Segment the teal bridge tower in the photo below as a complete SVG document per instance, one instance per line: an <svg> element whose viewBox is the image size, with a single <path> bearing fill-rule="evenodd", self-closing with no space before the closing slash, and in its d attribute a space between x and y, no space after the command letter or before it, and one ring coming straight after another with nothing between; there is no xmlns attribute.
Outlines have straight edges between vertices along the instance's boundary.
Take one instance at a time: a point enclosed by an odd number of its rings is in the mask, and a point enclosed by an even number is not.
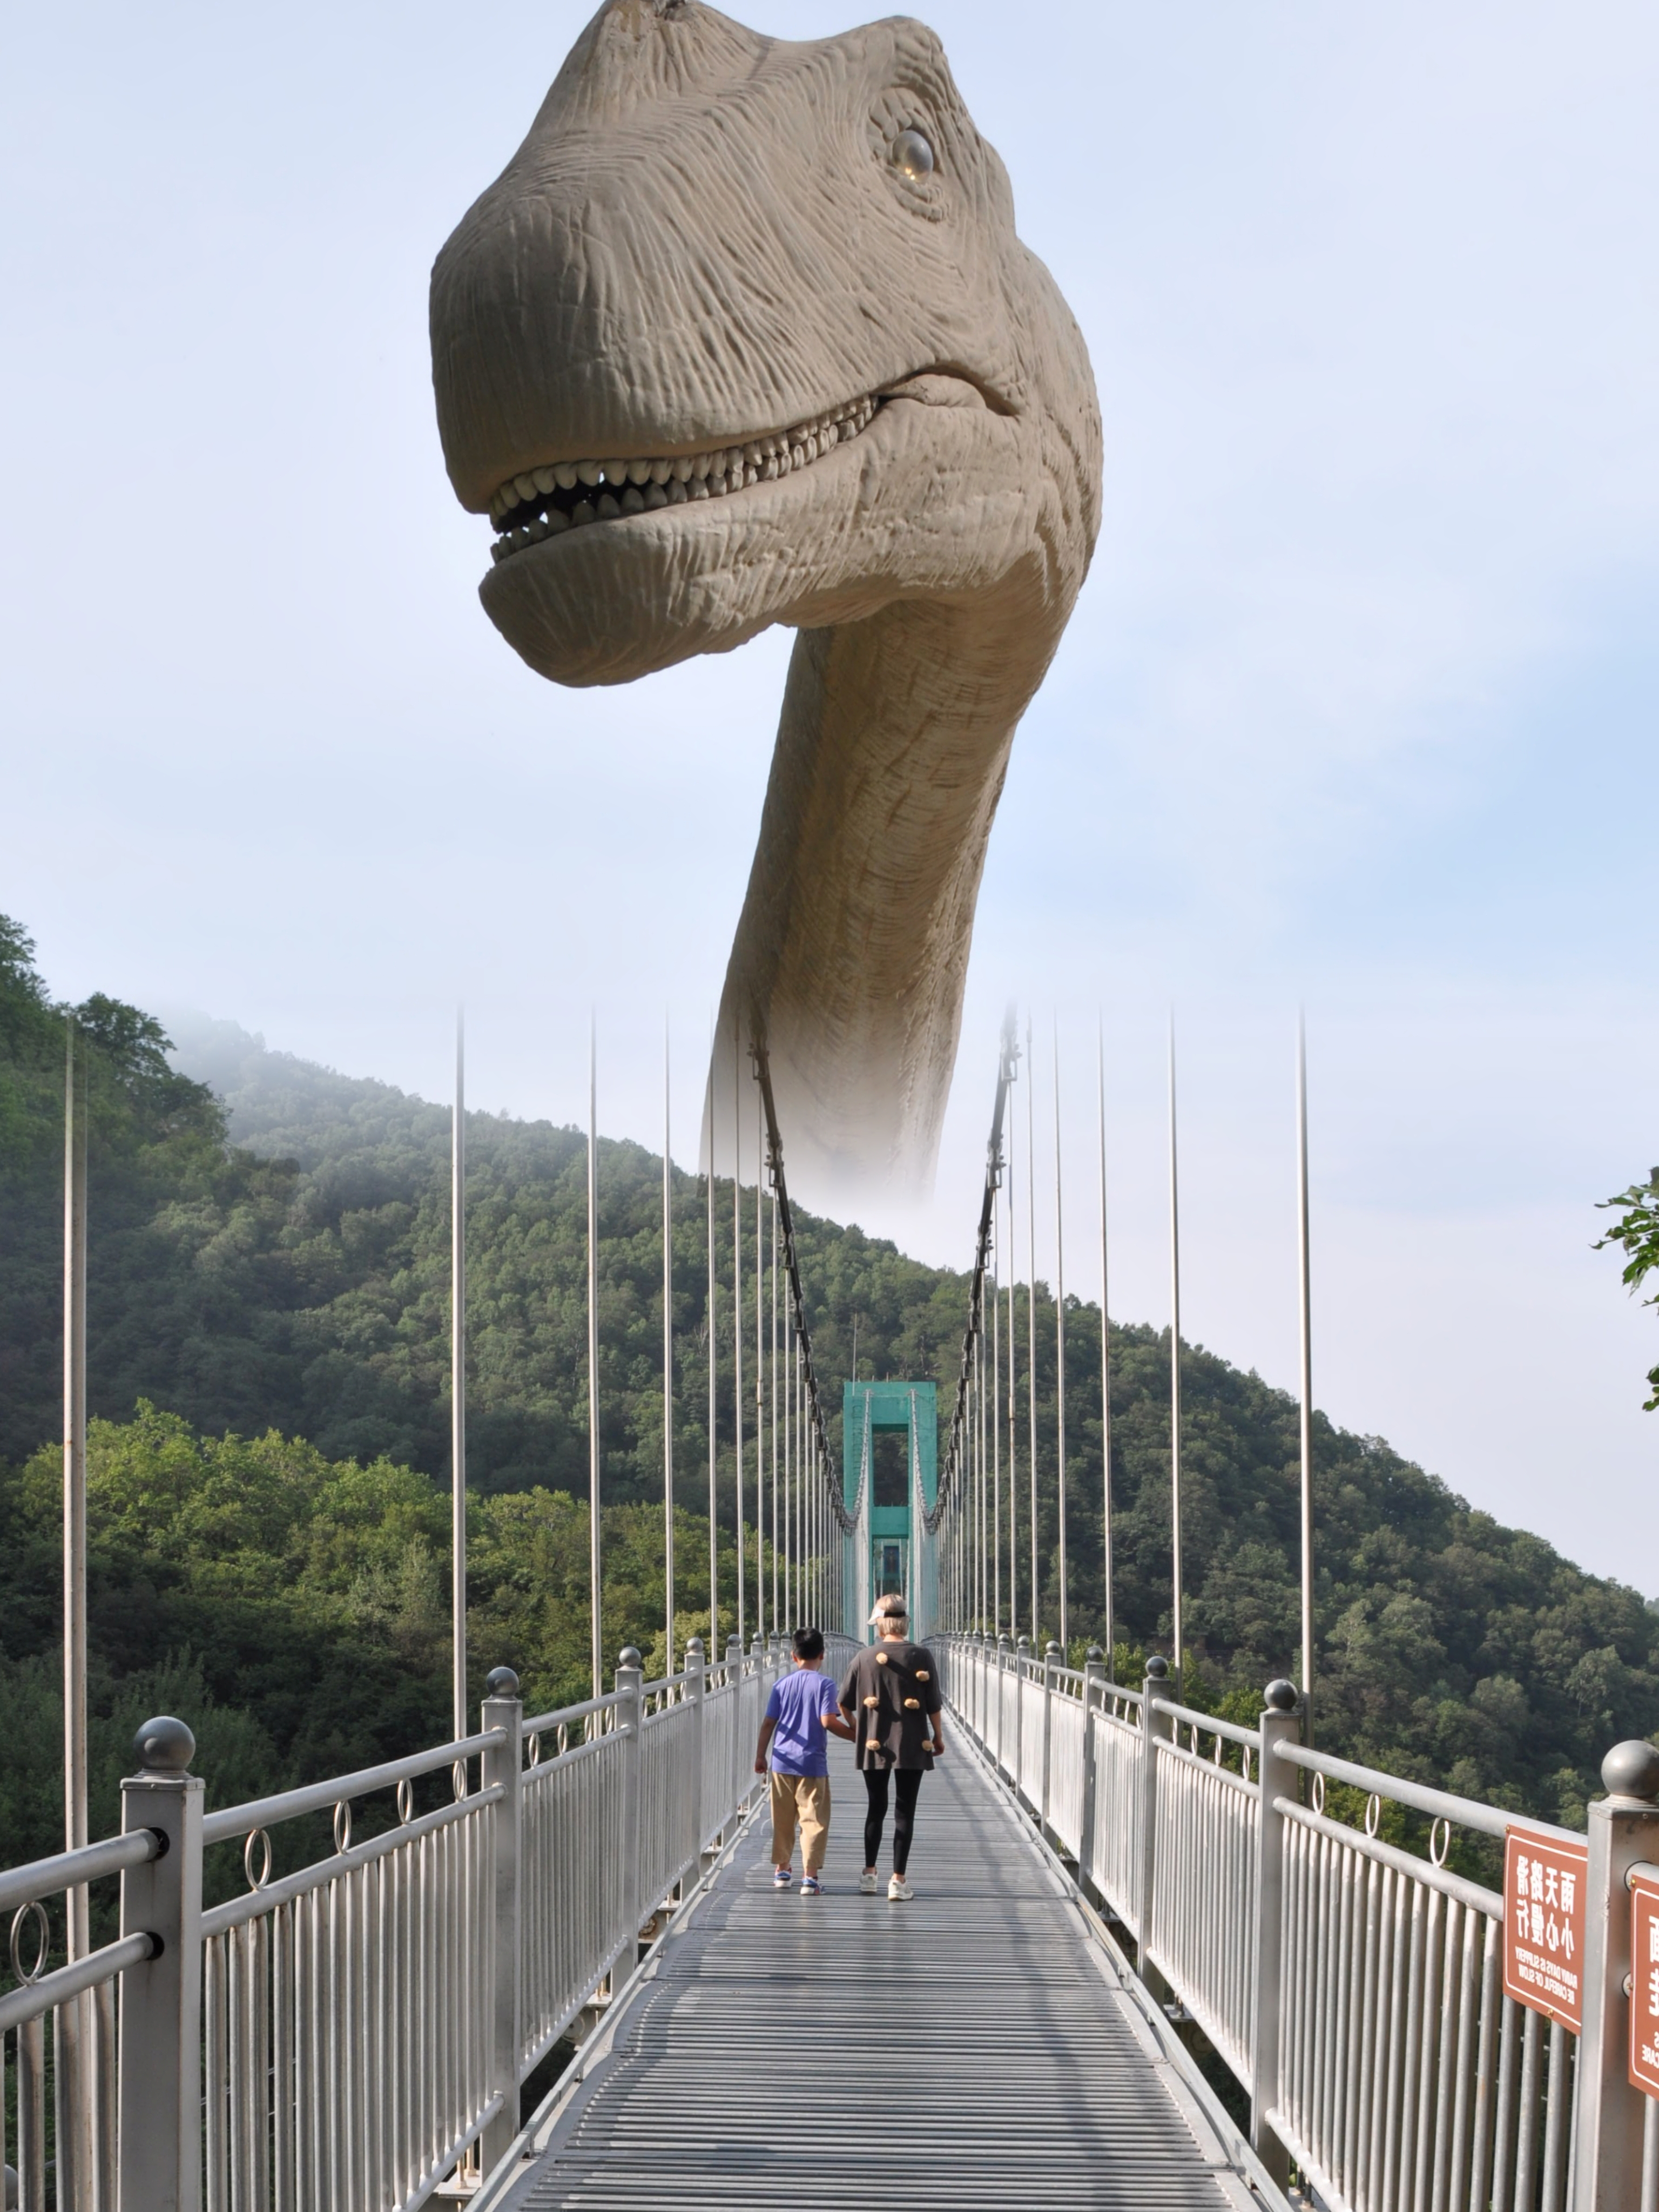
<svg viewBox="0 0 1659 2212"><path fill-rule="evenodd" d="M937 1617L937 1556L927 1518L936 1508L938 1492L937 1387L933 1381L889 1380L879 1382L848 1381L843 1387L843 1501L854 1524L845 1538L848 1552L842 1586L849 1597L848 1632L868 1640L867 1618L877 1597L896 1591L907 1598L914 1635L926 1634Z"/></svg>

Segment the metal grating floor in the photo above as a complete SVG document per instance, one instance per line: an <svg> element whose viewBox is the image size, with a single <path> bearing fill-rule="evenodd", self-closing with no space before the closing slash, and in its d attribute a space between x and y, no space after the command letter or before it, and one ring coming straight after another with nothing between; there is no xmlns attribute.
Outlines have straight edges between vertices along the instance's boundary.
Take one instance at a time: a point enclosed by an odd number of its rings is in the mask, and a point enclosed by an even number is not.
<svg viewBox="0 0 1659 2212"><path fill-rule="evenodd" d="M617 2022L613 2049L573 2095L542 2154L506 2199L503 2212L595 2207L612 2212L860 2212L887 2201L916 2212L1019 2206L1031 2212L1207 2212L1260 2203L1235 2173L1130 2009L1103 1973L1081 1920L984 1776L956 1748L922 1786L911 1870L913 1903L874 1899L857 1893L864 1791L845 1747L837 1744L827 1893L816 1900L772 1890L765 1818L681 1935L665 1944L661 1968Z"/></svg>

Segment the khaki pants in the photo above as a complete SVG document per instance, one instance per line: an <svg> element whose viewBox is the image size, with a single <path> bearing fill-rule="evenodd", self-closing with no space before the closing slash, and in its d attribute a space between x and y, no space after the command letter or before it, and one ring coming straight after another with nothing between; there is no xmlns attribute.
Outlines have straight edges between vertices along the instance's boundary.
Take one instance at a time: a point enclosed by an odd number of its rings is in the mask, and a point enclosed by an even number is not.
<svg viewBox="0 0 1659 2212"><path fill-rule="evenodd" d="M830 1784L827 1776L805 1777L773 1771L769 1778L769 1799L773 1832L773 1863L777 1868L789 1865L793 1856L797 1822L800 1827L805 1873L815 1875L822 1869L827 1844L830 1802Z"/></svg>

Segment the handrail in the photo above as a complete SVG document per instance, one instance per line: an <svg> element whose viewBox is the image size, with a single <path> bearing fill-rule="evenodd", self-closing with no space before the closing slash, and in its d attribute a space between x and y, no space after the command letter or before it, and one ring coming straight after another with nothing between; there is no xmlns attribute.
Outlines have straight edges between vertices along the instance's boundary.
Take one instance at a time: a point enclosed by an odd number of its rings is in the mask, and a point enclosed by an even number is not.
<svg viewBox="0 0 1659 2212"><path fill-rule="evenodd" d="M160 1941L149 1933L140 1931L121 1939L51 1973L21 1984L0 1999L0 2035L159 1954Z"/></svg>
<svg viewBox="0 0 1659 2212"><path fill-rule="evenodd" d="M506 1731L498 1727L418 1754L208 1814L203 1821L204 1844L234 1839L272 1824L329 1808L461 1761L506 1743Z"/></svg>
<svg viewBox="0 0 1659 2212"><path fill-rule="evenodd" d="M1499 1922L1505 1917L1503 1896L1438 1865L1332 1819L1289 1798L1275 1797L1273 1810L1311 1831L1360 1850L1361 1854L1415 1881L1423 1883Z"/></svg>
<svg viewBox="0 0 1659 2212"><path fill-rule="evenodd" d="M1524 1826L1546 1838L1582 1844L1583 1835L1526 1814L1499 1809L1281 1740L1273 1746L1273 1755L1282 1760L1464 1827L1502 1839L1511 1826Z"/></svg>
<svg viewBox="0 0 1659 2212"><path fill-rule="evenodd" d="M542 1734L558 1725L565 1725L594 1713L614 1707L620 1702L618 1694L614 1692L539 1715L523 1717L520 1724L521 1741L534 1734Z"/></svg>
<svg viewBox="0 0 1659 2212"><path fill-rule="evenodd" d="M500 1802L505 1795L502 1786L496 1784L354 1845L275 1881L268 1882L204 1912L201 1929L204 1938L219 1935L329 1883L459 1819L472 1816L487 1806Z"/></svg>
<svg viewBox="0 0 1659 2212"><path fill-rule="evenodd" d="M0 1875L0 1914L67 1889L151 1861L161 1855L164 1839L155 1831L144 1828L14 1868Z"/></svg>
<svg viewBox="0 0 1659 2212"><path fill-rule="evenodd" d="M1261 1732L1161 1698L1153 1698L1153 1710L1172 1718L1181 1724L1197 1727L1200 1733L1214 1735L1246 1747L1259 1751L1261 1745Z"/></svg>

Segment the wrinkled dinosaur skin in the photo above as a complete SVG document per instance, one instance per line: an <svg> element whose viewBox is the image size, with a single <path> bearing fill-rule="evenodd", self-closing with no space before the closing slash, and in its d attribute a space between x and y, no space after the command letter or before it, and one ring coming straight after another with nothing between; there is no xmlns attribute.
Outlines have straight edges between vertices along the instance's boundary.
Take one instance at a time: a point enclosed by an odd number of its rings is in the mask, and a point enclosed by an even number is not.
<svg viewBox="0 0 1659 2212"><path fill-rule="evenodd" d="M1102 431L1084 341L1047 270L1018 240L1007 174L967 114L934 34L898 18L811 43L762 38L695 0L609 0L577 41L517 154L444 245L432 276L431 328L438 418L449 476L463 506L514 526L480 591L489 617L532 669L567 685L624 683L700 653L729 651L774 623L798 629L756 854L725 984L714 1072L714 1126L730 1128L738 1032L766 1041L793 1182L814 1192L930 1181L954 1064L977 888L1016 724L1047 669L1084 578L1099 523ZM569 502L603 499L592 464L635 460L647 507L592 523ZM759 468L683 481L689 457L748 446ZM550 495L539 519L512 487L585 461L588 474ZM823 418L815 459L799 431Z"/></svg>

